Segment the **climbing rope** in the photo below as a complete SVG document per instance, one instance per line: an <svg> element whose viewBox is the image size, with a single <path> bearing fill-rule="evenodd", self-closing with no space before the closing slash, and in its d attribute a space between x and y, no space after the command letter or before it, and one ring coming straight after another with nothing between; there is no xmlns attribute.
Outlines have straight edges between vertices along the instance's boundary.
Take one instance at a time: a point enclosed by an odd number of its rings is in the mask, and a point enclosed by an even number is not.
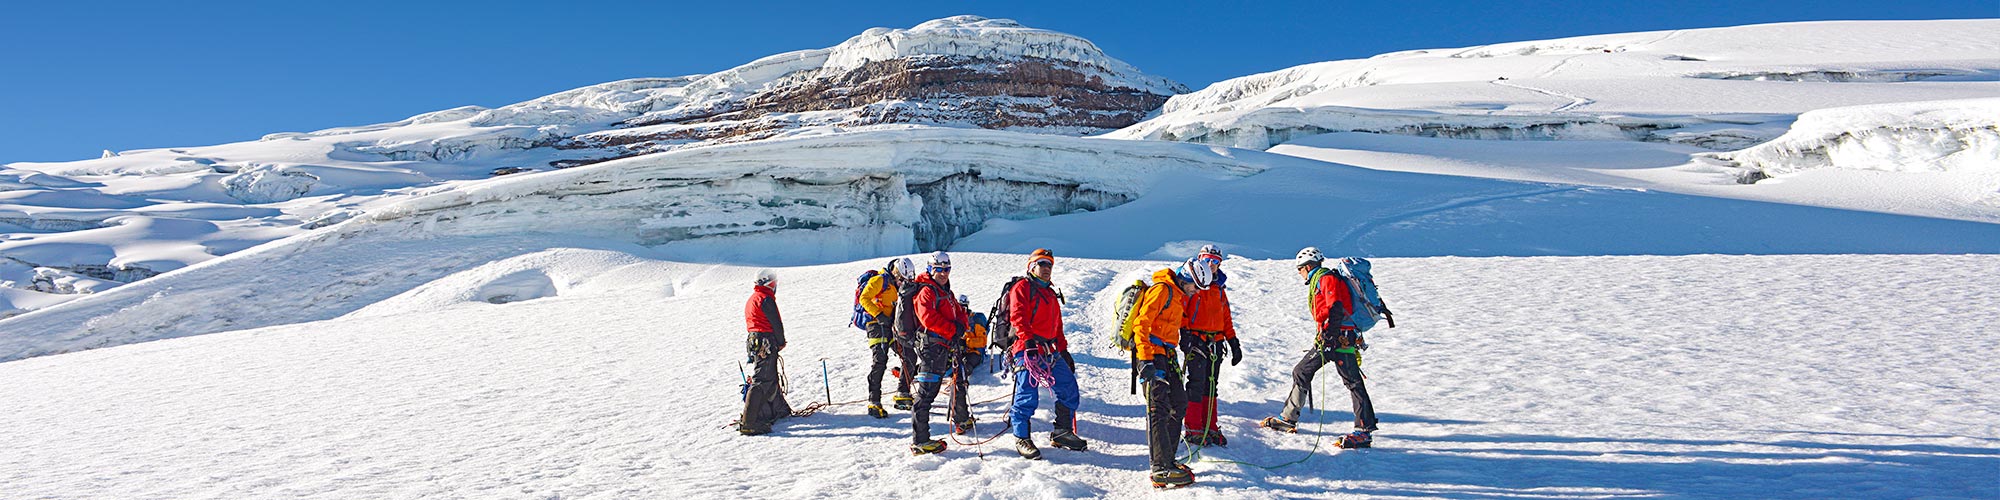
<svg viewBox="0 0 2000 500"><path fill-rule="evenodd" d="M1306 399L1307 408L1314 414L1318 427L1313 439L1313 445L1306 454L1295 460L1275 465L1265 465L1244 461L1202 457L1201 452L1204 446L1192 443L1189 454L1177 462L1183 464L1189 464L1197 462L1234 464L1267 470L1274 470L1302 463L1313 457L1321 447L1325 431L1326 420L1323 411L1317 407L1316 401L1322 390L1324 377L1315 377L1313 394ZM1323 368L1326 363L1325 352L1317 343L1315 346ZM1213 395L1219 382L1219 377L1212 377L1210 391Z"/></svg>

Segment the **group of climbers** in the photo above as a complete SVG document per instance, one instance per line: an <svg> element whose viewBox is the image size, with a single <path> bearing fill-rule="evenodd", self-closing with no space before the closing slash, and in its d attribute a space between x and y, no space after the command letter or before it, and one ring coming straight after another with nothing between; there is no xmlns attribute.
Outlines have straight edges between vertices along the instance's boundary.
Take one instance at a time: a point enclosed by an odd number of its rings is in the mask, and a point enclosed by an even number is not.
<svg viewBox="0 0 2000 500"><path fill-rule="evenodd" d="M909 258L892 259L882 270L865 272L857 284L852 325L865 331L871 362L868 378L867 414L881 419L890 415L881 405L882 379L890 354L900 359L900 367L888 371L898 378L893 407L910 413L913 454L944 452L946 444L931 434L930 413L943 387L951 387L947 414L955 434L968 435L974 422L965 396L971 369L983 363L988 345L1005 350L1002 359L1014 385L1007 425L1021 457L1040 460L1043 454L1032 437L1032 419L1044 388L1054 395L1048 445L1082 452L1089 444L1076 434L1076 416L1081 404L1075 361L1062 321L1063 296L1052 282L1056 256L1039 248L1030 254L1024 275L1007 281L990 317L972 312L969 297L952 291L950 255L941 251L932 254L920 275ZM1194 446L1228 446L1218 424L1220 371L1224 363L1239 365L1244 354L1233 319L1220 250L1206 245L1191 259L1158 271L1130 288L1121 306L1118 344L1130 351L1135 384L1143 384L1151 482L1159 488L1193 483L1193 470L1175 459L1182 441ZM1394 323L1376 291L1366 260L1348 256L1329 267L1316 247L1299 251L1293 264L1308 290L1307 304L1315 325L1312 346L1292 370L1293 386L1281 415L1264 419L1259 425L1281 432L1296 432L1300 411L1311 404L1313 378L1322 367L1332 363L1351 394L1356 429L1336 441L1343 448L1369 448L1378 423L1359 367L1360 351L1368 347L1361 334L1382 318ZM774 420L791 413L780 386L778 354L786 343L775 300L776 275L761 271L746 311L750 357L756 373L748 377L739 431L746 435L768 433Z"/></svg>

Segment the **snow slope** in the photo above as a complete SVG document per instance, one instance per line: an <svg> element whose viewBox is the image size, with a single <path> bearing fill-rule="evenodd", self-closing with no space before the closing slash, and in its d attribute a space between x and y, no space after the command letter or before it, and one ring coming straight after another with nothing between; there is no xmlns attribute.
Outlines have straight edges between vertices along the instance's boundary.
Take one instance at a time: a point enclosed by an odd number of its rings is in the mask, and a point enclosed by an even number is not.
<svg viewBox="0 0 2000 500"><path fill-rule="evenodd" d="M1466 138L1577 139L1645 139L1734 149L1773 138L1794 115L1816 109L1867 104L1992 97L2000 86L2000 20L1921 21L1813 22L1602 35L1460 48L1404 51L1364 59L1324 62L1219 82L1203 90L1170 98L1159 117L1111 134L1116 137L1179 140L1262 149L1295 137L1345 130Z"/></svg>
<svg viewBox="0 0 2000 500"><path fill-rule="evenodd" d="M952 250L1025 253L1037 247L1056 248L1064 255L1103 258L1179 258L1206 242L1251 258L1285 258L1303 246L1373 257L1681 254L1910 253L2000 253L2000 225L1619 189L1372 170L1259 152L1166 142L1062 138L993 131L910 130L761 142L676 152L443 189L321 230L0 321L0 361L223 331L329 319L518 250L566 245L627 251L646 249L681 262L805 264L909 252L914 243L950 241ZM453 248L439 255L423 248Z"/></svg>
<svg viewBox="0 0 2000 500"><path fill-rule="evenodd" d="M780 423L774 436L741 438L725 426L736 414L741 305L753 268L665 262L634 252L523 243L525 249L494 256L341 318L1 363L0 412L0 480L11 496L30 498L655 498L669 496L785 498L1127 498L1151 495L1144 481L1143 403L1126 392L1124 357L1100 339L1117 286L1163 262L1060 259L1056 281L1071 297L1063 312L1082 372L1081 434L1093 442L1090 452L1049 451L1046 462L1025 462L998 445L954 446L942 456L909 457L907 416L875 421L851 405ZM1376 449L1336 452L1324 448L1349 418L1339 395L1296 436L1261 433L1252 421L1278 410L1308 322L1289 262L1231 259L1226 263L1247 358L1222 372L1223 429L1234 439L1193 465L1202 482L1166 497L1293 498L1368 496L1428 497L1991 498L2000 494L2000 415L1988 402L2000 395L1984 319L2000 302L1985 277L2000 271L1993 256L1690 256L1378 259L1377 279L1398 312L1399 328L1373 332L1365 363L1383 420ZM882 259L780 270L779 300L791 332L787 357L794 405L825 399L816 371L824 359L834 401L860 398L865 356L859 333L844 327L853 276ZM1021 255L957 254L957 288L984 304L1024 261ZM1002 380L981 373L970 391L974 402L1000 397ZM1004 418L997 402L974 406L984 436ZM485 301L497 289L545 291L504 305ZM1304 459L1300 464L1269 471L1220 459L1272 465ZM1037 439L1045 441L1047 410L1037 417ZM460 243L441 239L434 254Z"/></svg>
<svg viewBox="0 0 2000 500"><path fill-rule="evenodd" d="M1993 100L2000 88L2000 20L1813 22L1606 35L1385 54L1367 59L1325 62L1226 81L1168 101L1161 116L1108 136L1187 141L1259 149L1378 169L1660 190L1707 196L1990 222L2000 221L2000 117Z"/></svg>

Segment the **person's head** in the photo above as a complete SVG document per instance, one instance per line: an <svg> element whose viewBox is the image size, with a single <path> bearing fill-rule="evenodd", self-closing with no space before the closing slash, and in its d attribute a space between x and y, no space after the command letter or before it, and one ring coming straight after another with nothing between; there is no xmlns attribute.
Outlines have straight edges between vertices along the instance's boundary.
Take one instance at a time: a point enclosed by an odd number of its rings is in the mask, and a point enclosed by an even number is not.
<svg viewBox="0 0 2000 500"><path fill-rule="evenodd" d="M767 269L763 269L758 272L755 279L755 285L768 287L774 289L777 287L777 275L773 270Z"/></svg>
<svg viewBox="0 0 2000 500"><path fill-rule="evenodd" d="M888 267L890 275L897 280L907 280L914 277L913 265L910 259L908 257L891 260Z"/></svg>
<svg viewBox="0 0 2000 500"><path fill-rule="evenodd" d="M1219 248L1212 244L1204 244L1197 252L1198 255L1214 255L1219 261L1222 257L1222 253Z"/></svg>
<svg viewBox="0 0 2000 500"><path fill-rule="evenodd" d="M1220 266L1222 259L1218 253L1204 252L1189 261L1194 264L1198 271L1202 271L1206 273L1205 283L1201 284L1202 289L1222 284ZM1202 275L1198 273L1198 277Z"/></svg>
<svg viewBox="0 0 2000 500"><path fill-rule="evenodd" d="M1191 294L1198 290L1205 290L1213 284L1216 269L1213 261L1197 257L1184 262L1175 271L1176 276L1184 280L1188 286L1183 287L1185 291Z"/></svg>
<svg viewBox="0 0 2000 500"><path fill-rule="evenodd" d="M948 283L952 265L950 257L948 253L944 251L938 251L933 253L927 266L927 271L934 281L941 283Z"/></svg>
<svg viewBox="0 0 2000 500"><path fill-rule="evenodd" d="M1041 247L1041 249L1037 249L1031 254L1028 265L1027 274L1043 281L1050 281L1054 262L1054 257L1051 251Z"/></svg>
<svg viewBox="0 0 2000 500"><path fill-rule="evenodd" d="M1298 252L1295 258L1295 266L1299 275L1303 277L1308 276L1310 272L1321 267L1324 257L1322 253L1315 247L1306 247Z"/></svg>

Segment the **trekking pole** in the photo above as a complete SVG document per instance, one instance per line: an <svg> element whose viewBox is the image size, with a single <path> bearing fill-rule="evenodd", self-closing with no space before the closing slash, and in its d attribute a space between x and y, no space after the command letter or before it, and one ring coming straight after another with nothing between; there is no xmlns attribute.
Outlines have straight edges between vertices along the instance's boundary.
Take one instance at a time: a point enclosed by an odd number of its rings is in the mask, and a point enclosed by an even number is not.
<svg viewBox="0 0 2000 500"><path fill-rule="evenodd" d="M742 399L747 400L747 394L750 384L750 380L743 366L743 362L739 362L738 364L740 379L741 377L740 391Z"/></svg>
<svg viewBox="0 0 2000 500"><path fill-rule="evenodd" d="M823 374L823 386L826 392L826 401L829 406L833 404L831 396L829 371L828 371L826 358L821 358Z"/></svg>

